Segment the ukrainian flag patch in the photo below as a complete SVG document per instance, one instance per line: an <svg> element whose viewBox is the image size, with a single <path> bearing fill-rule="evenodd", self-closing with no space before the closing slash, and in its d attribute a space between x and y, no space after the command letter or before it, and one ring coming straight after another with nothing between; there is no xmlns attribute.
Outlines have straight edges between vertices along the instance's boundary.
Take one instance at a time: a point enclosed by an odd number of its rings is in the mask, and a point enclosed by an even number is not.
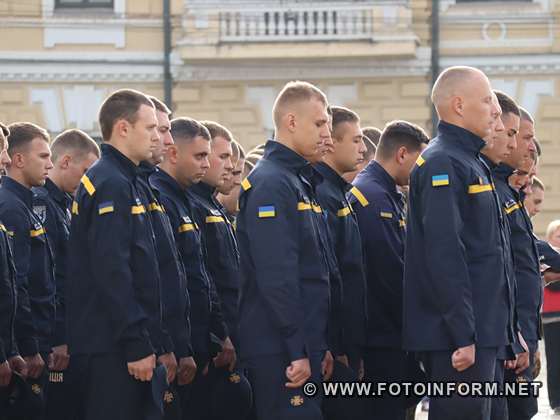
<svg viewBox="0 0 560 420"><path fill-rule="evenodd" d="M275 206L262 206L258 208L258 217L261 218L271 218L276 216Z"/></svg>
<svg viewBox="0 0 560 420"><path fill-rule="evenodd" d="M436 175L432 176L432 186L435 187L441 186L445 186L449 185L449 178L448 174L439 174L441 175Z"/></svg>
<svg viewBox="0 0 560 420"><path fill-rule="evenodd" d="M104 202L98 205L98 211L99 215L101 215L113 212L114 210L114 205L113 201L107 201L109 202Z"/></svg>

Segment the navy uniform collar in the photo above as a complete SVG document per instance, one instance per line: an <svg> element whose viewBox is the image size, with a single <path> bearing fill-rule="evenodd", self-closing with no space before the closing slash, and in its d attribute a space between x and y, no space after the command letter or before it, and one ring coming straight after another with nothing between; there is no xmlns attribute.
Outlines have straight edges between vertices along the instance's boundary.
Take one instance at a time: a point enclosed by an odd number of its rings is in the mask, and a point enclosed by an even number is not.
<svg viewBox="0 0 560 420"><path fill-rule="evenodd" d="M269 160L283 167L297 175L302 176L314 186L318 184L322 181L322 177L307 160L296 152L276 140L269 140L265 145L265 149L263 159Z"/></svg>
<svg viewBox="0 0 560 420"><path fill-rule="evenodd" d="M482 148L487 144L483 139L471 132L461 127L448 123L444 121L440 121L438 125L438 136L443 134L444 135L454 137L453 141L449 142L459 148L475 155L479 153Z"/></svg>
<svg viewBox="0 0 560 420"><path fill-rule="evenodd" d="M178 196L182 196L186 193L186 189L182 188L180 184L170 175L164 170L158 169L155 173L158 180L169 186Z"/></svg>
<svg viewBox="0 0 560 420"><path fill-rule="evenodd" d="M211 186L201 181L198 183L193 185L188 189L191 191L196 194L209 200L209 201L213 201L214 196L216 189L215 187L211 187Z"/></svg>
<svg viewBox="0 0 560 420"><path fill-rule="evenodd" d="M333 184L339 188L344 192L348 192L352 188L352 184L349 183L337 173L334 169L324 162L320 162L314 166L314 167L324 179L328 181Z"/></svg>
<svg viewBox="0 0 560 420"><path fill-rule="evenodd" d="M494 162L487 156L483 153L481 153L480 156L481 158L488 167L490 170L494 171L498 166L499 165Z"/></svg>
<svg viewBox="0 0 560 420"><path fill-rule="evenodd" d="M63 191L49 178L47 178L45 184L45 188L49 194L61 207L65 208L69 208L72 199L70 195Z"/></svg>
<svg viewBox="0 0 560 420"><path fill-rule="evenodd" d="M33 194L32 190L19 183L8 176L3 176L1 179L2 188L5 188L15 194L20 200L24 202L26 206L31 210L33 206Z"/></svg>
<svg viewBox="0 0 560 420"><path fill-rule="evenodd" d="M499 164L501 165L496 166L493 170L497 178L507 183L508 183L508 178L513 174L515 169L504 163Z"/></svg>
<svg viewBox="0 0 560 420"><path fill-rule="evenodd" d="M113 146L107 143L103 143L100 147L101 151L101 156L108 158L115 162L131 180L137 177L139 173L137 165L122 153Z"/></svg>
<svg viewBox="0 0 560 420"><path fill-rule="evenodd" d="M149 176L158 170L158 168L150 163L146 161L141 161L138 167L138 172L143 176L147 177Z"/></svg>
<svg viewBox="0 0 560 420"><path fill-rule="evenodd" d="M372 160L365 169L366 173L370 173L376 176L376 180L380 181L381 185L387 189L391 194L400 199L402 195L399 191L396 184L394 178L390 176L388 172L376 161Z"/></svg>

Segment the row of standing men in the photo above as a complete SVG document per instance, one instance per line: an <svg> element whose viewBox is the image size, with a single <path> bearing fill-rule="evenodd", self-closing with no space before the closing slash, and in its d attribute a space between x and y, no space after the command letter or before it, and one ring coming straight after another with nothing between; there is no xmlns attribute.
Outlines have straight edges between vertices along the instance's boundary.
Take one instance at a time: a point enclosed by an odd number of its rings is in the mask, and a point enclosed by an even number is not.
<svg viewBox="0 0 560 420"><path fill-rule="evenodd" d="M162 102L131 90L116 91L101 106L99 120L104 141L101 148L77 129L61 134L49 148L47 132L28 122L9 125L1 159L7 170L0 188L0 219L3 224L4 278L2 341L5 356L0 377L10 418L33 418L33 408L37 418L160 418L162 411L167 418L347 418L401 419L416 400L386 398L334 401L306 397L301 390L307 380L423 381L425 373L430 380L502 380L501 375L516 381L523 374L529 381L538 337L541 279L538 247L521 196L535 170L537 158L532 118L503 93L493 94L485 76L470 68L456 68L445 71L434 87L434 103L441 119L438 136L421 155L429 140L420 127L403 121L389 123L381 135L374 160L350 184L343 176L354 176L367 151L357 114L343 107L329 107L321 91L306 82L291 82L279 93L274 108L275 138L246 158L261 158L242 183L243 152L225 126L186 118L169 119L170 111ZM433 399L430 418L507 418L531 418L535 399L496 399ZM27 377L27 396L35 405L13 397L19 377ZM409 199L404 196L412 169ZM550 252L547 265L558 266Z"/></svg>

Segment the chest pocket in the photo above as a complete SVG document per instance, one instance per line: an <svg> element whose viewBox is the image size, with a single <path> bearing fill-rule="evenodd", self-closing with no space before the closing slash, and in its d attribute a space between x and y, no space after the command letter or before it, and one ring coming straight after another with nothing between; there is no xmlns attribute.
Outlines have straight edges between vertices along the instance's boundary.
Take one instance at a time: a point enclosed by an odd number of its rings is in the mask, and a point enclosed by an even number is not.
<svg viewBox="0 0 560 420"><path fill-rule="evenodd" d="M467 186L466 211L463 212L464 222L464 231L467 232L466 238L473 241L471 249L475 249L484 255L496 251L485 250L481 249L480 243L489 244L498 244L501 240L499 236L500 225L499 218L501 209L498 209L498 202L496 198L495 187L491 180L481 172L473 171Z"/></svg>
<svg viewBox="0 0 560 420"><path fill-rule="evenodd" d="M298 194L297 213L297 219L299 231L299 244L300 270L303 276L307 278L319 278L326 274L328 265L326 260L327 256L326 248L328 245L326 237L321 237L321 218L326 217L320 205L305 194L301 192ZM325 247L325 251L322 251L323 247ZM325 225L327 221L323 221Z"/></svg>
<svg viewBox="0 0 560 420"><path fill-rule="evenodd" d="M205 218L205 226L207 243L210 265L215 265L224 270L237 269L239 264L235 247L232 241L229 222L217 209L208 209Z"/></svg>

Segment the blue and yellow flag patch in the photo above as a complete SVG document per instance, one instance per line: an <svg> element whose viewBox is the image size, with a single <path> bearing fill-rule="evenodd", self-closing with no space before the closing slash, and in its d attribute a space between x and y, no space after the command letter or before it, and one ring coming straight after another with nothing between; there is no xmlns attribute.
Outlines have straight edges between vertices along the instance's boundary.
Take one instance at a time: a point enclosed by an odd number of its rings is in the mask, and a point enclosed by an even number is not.
<svg viewBox="0 0 560 420"><path fill-rule="evenodd" d="M448 174L439 174L441 175L436 175L432 176L432 186L435 187L441 186L445 186L449 185L449 178Z"/></svg>
<svg viewBox="0 0 560 420"><path fill-rule="evenodd" d="M262 206L258 208L258 217L261 218L271 218L276 216L275 206Z"/></svg>
<svg viewBox="0 0 560 420"><path fill-rule="evenodd" d="M107 202L99 203L98 210L99 215L101 215L113 212L114 210L114 205L113 201L109 201Z"/></svg>

